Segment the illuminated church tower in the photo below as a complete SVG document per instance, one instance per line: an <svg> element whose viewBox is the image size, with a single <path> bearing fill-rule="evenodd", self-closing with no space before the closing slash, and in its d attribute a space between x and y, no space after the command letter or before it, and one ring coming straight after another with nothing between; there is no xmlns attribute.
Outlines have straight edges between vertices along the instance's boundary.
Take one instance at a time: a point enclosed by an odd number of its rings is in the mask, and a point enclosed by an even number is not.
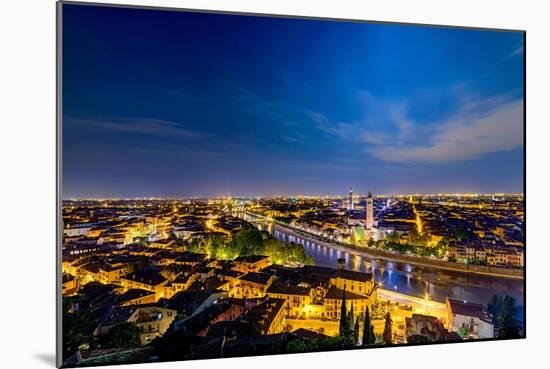
<svg viewBox="0 0 550 369"><path fill-rule="evenodd" d="M365 225L366 229L372 229L374 225L374 210L373 197L371 191L369 190L366 200L366 221Z"/></svg>

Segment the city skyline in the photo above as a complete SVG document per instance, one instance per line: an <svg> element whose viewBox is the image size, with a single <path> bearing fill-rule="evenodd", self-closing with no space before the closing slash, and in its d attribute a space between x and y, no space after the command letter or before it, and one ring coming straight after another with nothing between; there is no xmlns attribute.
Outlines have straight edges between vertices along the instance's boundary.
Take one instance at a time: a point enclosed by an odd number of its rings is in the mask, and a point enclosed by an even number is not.
<svg viewBox="0 0 550 369"><path fill-rule="evenodd" d="M236 194L238 195L224 195L202 196L146 196L124 197L69 197L63 198L63 201L68 200L90 200L94 201L109 200L142 200L146 199L171 200L215 199L234 198L232 199L247 198L322 198L341 199L345 200L348 195L343 194L289 194L266 196ZM515 196L523 197L525 193L510 193L497 192L493 193L393 193L389 194L383 193L373 193L373 197L391 198L392 197L403 198L412 196L429 197L435 197L439 196L448 197L472 197L503 196ZM353 195L354 199L366 198L367 193L358 192Z"/></svg>
<svg viewBox="0 0 550 369"><path fill-rule="evenodd" d="M523 193L523 34L517 32L477 30L369 23L347 23L248 16L236 18L231 15L187 13L102 7L90 8L68 5L64 7L63 132L63 198L217 197L224 196L291 196L299 194L345 194L349 186L366 193L369 187L379 194L444 193ZM216 30L216 26L225 29L222 36Z"/></svg>

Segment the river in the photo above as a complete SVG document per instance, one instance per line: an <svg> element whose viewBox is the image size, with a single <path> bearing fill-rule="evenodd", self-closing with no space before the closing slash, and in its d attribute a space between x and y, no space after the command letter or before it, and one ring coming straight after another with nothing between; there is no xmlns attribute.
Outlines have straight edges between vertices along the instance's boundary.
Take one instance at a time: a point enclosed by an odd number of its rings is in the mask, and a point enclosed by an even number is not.
<svg viewBox="0 0 550 369"><path fill-rule="evenodd" d="M265 223L257 226L264 230L268 230L275 238L286 243L294 242L302 245L307 255L311 256L317 266L336 268L337 259L344 258L346 269L364 272L372 272L377 283L381 283L384 289L389 289L401 293L419 297L424 297L427 292L434 301L444 302L447 295L452 299L469 301L486 305L492 294L505 295L510 295L516 298L520 310L523 310L524 298L524 280L498 277L438 269L424 266L418 266L407 263L370 258L354 254L352 249L348 252L334 249L306 236L296 234L272 223L269 227Z"/></svg>

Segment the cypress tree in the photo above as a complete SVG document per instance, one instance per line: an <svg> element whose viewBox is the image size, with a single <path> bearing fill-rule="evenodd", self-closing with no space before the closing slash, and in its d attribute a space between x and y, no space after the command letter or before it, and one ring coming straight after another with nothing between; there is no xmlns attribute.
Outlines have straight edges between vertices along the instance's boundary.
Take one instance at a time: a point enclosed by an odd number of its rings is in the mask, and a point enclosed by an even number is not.
<svg viewBox="0 0 550 369"><path fill-rule="evenodd" d="M341 336L345 336L348 324L348 319L346 305L345 291L345 287L344 287L341 305L340 313L339 334Z"/></svg>
<svg viewBox="0 0 550 369"><path fill-rule="evenodd" d="M391 317L389 311L386 315L385 325L383 335L383 339L386 344L392 344L392 322Z"/></svg>
<svg viewBox="0 0 550 369"><path fill-rule="evenodd" d="M363 338L362 345L364 346L368 345L376 343L375 342L376 338L374 334L374 331L370 318L369 310L368 305L365 311L365 316L363 328Z"/></svg>
<svg viewBox="0 0 550 369"><path fill-rule="evenodd" d="M348 333L351 339L352 337L353 339L353 344L356 344L357 341L355 332L354 313L354 304L352 301L352 305L348 316Z"/></svg>
<svg viewBox="0 0 550 369"><path fill-rule="evenodd" d="M358 318L355 322L354 329L354 342L356 346L359 342L359 331L360 327L359 324L359 320Z"/></svg>
<svg viewBox="0 0 550 369"><path fill-rule="evenodd" d="M352 305L348 316L348 327L351 327L353 330L354 324L354 304L352 301Z"/></svg>

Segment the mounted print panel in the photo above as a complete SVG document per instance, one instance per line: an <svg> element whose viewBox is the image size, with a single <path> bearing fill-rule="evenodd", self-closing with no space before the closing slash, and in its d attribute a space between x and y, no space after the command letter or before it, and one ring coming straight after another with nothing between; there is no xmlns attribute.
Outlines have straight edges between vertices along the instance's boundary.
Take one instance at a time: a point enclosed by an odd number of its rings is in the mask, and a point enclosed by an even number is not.
<svg viewBox="0 0 550 369"><path fill-rule="evenodd" d="M202 359L525 338L525 78L525 32L519 31L155 8L63 2L58 4L59 131L58 366L71 367Z"/></svg>

